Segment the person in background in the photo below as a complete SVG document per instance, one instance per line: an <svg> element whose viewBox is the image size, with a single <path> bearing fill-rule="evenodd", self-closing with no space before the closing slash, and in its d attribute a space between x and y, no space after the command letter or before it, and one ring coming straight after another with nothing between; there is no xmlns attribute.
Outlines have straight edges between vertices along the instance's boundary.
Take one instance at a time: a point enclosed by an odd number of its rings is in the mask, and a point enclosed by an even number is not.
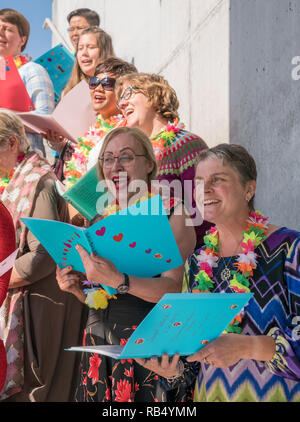
<svg viewBox="0 0 300 422"><path fill-rule="evenodd" d="M138 73L121 76L116 83L116 91L117 103L126 120L126 126L139 128L147 134L151 140L158 163L157 181L170 183L178 182L180 191L174 196L179 196L184 199L187 208L191 214L197 235L197 245L202 245L204 235L210 224L204 221L197 210L193 195L193 187L195 171L194 165L199 152L207 148L206 144L199 136L184 129L184 125L179 123L178 108L179 104L176 92L162 76L155 74Z"/></svg>
<svg viewBox="0 0 300 422"><path fill-rule="evenodd" d="M62 96L66 95L70 90L84 79L88 84L89 78L93 76L97 65L107 58L115 55L111 36L98 27L93 26L85 29L79 34L76 46L76 58L70 78L62 93Z"/></svg>
<svg viewBox="0 0 300 422"><path fill-rule="evenodd" d="M47 72L43 67L38 64L33 62L31 58L28 54L22 54L25 49L30 33L30 25L27 19L19 12L13 9L6 8L0 10L0 56L13 56L21 78L25 85L27 91L35 107L35 113L42 114L51 114L55 106L53 85ZM46 154L42 136L40 135L27 132L26 135L31 145L34 150L40 152L45 156Z"/></svg>
<svg viewBox="0 0 300 422"><path fill-rule="evenodd" d="M56 178L49 163L42 157L29 148L22 122L15 113L1 109L0 114L0 174L1 200L11 214L15 226L17 246L19 250L9 281L9 290L0 310L0 327L8 358L7 378L0 399L15 402L33 402L72 401L74 397L74 381L73 377L76 366L76 358L69 355L64 349L81 341L82 331L81 327L83 306L70 295L64 293L58 288L55 274L56 264L38 241L20 220L24 217L30 217L69 222L67 204L57 193L55 187Z"/></svg>
<svg viewBox="0 0 300 422"><path fill-rule="evenodd" d="M79 273L74 273L69 266L61 270L57 267L57 279L61 289L74 294L79 300L90 307L85 339L85 345L109 344L124 345L136 327L165 293L180 292L183 274L183 265L152 277L142 277L126 276L117 270L113 262L98 256L90 256L82 247L79 252L84 265L87 279L96 283L102 283L117 289L118 293L115 297L106 296L105 291L98 286L83 292ZM156 175L157 165L150 139L141 130L134 128L121 127L111 130L105 137L99 156L98 168L100 177L116 188L116 202L108 206L100 217L102 219L128 205L128 201L138 201L146 200L154 194L149 185ZM166 401L171 399L160 386L155 375L139 366L131 359L119 361L95 354L84 353L82 357L77 397L77 401L102 402L114 401L118 402L131 401L143 402ZM171 227L183 260L194 250L196 238L193 227L186 226L186 215L181 199L170 198L164 202ZM129 186L136 181L145 181L138 195ZM174 401L181 401L185 396L185 392L178 388L173 397ZM127 289L120 287L122 283L126 283Z"/></svg>
<svg viewBox="0 0 300 422"><path fill-rule="evenodd" d="M226 329L225 333L185 359L190 363L182 373L179 367L178 355L174 356L170 365L165 354L160 364L155 358L145 362L142 358L139 363L165 377L177 377L177 386L186 383L191 384L193 378L189 369L194 365L198 365L198 374L195 387L194 401L201 402L300 402L300 232L284 227L278 227L270 223L268 218L254 209L257 173L255 161L243 146L232 144L222 144L200 153L194 182L204 182L204 197L197 198L197 205L204 201L204 217L215 225L206 236L206 245L195 251L186 262L182 291L197 294L207 292L237 295L241 293L254 293L248 303ZM170 385L165 378L160 378L163 385L176 388L175 378Z"/></svg>
<svg viewBox="0 0 300 422"><path fill-rule="evenodd" d="M70 12L67 17L67 20L69 24L68 30L70 39L75 51L78 40L79 35L81 31L89 27L94 26L100 26L100 18L97 12L87 8L80 8Z"/></svg>

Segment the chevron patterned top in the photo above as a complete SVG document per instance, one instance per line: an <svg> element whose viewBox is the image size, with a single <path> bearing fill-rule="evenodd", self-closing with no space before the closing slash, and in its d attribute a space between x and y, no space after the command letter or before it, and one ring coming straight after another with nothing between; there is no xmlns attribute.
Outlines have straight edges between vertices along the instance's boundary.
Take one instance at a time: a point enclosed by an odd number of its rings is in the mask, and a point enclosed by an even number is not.
<svg viewBox="0 0 300 422"><path fill-rule="evenodd" d="M275 231L263 242L259 245L256 251L259 256L257 267L254 271L253 277L249 278L251 291L254 295L245 307L241 326L243 335L268 335L274 338L276 345L276 353L272 360L267 362L250 360L241 360L231 367L225 368L218 368L202 363L198 374L195 388L194 401L223 402L300 402L300 233L283 227ZM186 261L183 291L190 292L193 285L195 276L198 272L197 257L201 249L199 249ZM225 263L234 270L233 264L237 257L227 257L214 271L215 289L211 291L232 293L227 281L222 281L220 275Z"/></svg>

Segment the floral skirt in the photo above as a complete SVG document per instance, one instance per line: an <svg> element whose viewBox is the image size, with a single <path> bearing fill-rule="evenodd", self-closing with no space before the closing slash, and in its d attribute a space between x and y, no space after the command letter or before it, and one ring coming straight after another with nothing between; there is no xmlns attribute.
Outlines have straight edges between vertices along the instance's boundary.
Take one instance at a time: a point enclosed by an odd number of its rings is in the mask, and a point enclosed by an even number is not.
<svg viewBox="0 0 300 422"><path fill-rule="evenodd" d="M173 391L166 391L157 375L136 363L133 359L117 360L101 355L90 353L83 353L80 365L80 374L76 398L80 402L144 402L187 401L187 389L180 387ZM84 345L90 345L110 344L125 345L135 328L155 305L130 295L118 295L117 300L111 300L107 309L103 310L90 310L85 334Z"/></svg>

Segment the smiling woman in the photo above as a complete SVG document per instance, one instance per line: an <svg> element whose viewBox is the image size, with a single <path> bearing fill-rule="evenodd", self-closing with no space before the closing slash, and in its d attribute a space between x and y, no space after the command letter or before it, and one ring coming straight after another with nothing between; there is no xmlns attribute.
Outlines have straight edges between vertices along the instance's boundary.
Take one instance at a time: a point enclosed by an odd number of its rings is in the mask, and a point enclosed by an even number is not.
<svg viewBox="0 0 300 422"><path fill-rule="evenodd" d="M285 227L280 228L268 223L268 218L253 209L257 173L254 159L242 146L233 144L221 144L199 154L195 178L204 182L204 217L215 225L204 238L206 244L195 251L186 261L184 275L183 290L193 294L210 293L235 294L254 293L243 310L226 328L221 336L209 342L202 348L185 360L190 363L181 374L178 358L171 366L166 355L161 364L155 359L139 362L146 367L162 375L161 382L173 389L185 382L191 382L189 369L199 369L195 388L194 401L207 402L300 402L300 348L299 337L296 333L300 310L300 233ZM173 377L173 382L169 383L165 377Z"/></svg>
<svg viewBox="0 0 300 422"><path fill-rule="evenodd" d="M57 269L57 278L61 288L74 294L81 301L89 306L89 316L86 329L85 345L107 344L124 345L134 330L165 292L180 292L183 273L183 265L152 277L138 277L120 273L112 262L95 255L90 256L84 249L77 249L84 264L87 279L115 288L119 294L111 297L99 286L83 291L79 276L72 273L71 268ZM112 130L107 134L101 148L98 166L100 179L104 179L112 193L116 193L116 200L105 208L99 219L105 218L109 215L131 204L151 198L150 185L156 174L157 164L152 145L145 133L136 128L120 127ZM77 401L139 401L143 402L166 401L172 399L157 382L157 377L152 373L135 364L133 360L115 360L102 356L84 353L82 359L77 397ZM181 201L176 198L164 202L171 227L183 260L193 250L196 241L193 227L185 226L186 214ZM172 396L174 401L185 400L187 391L179 388ZM134 192L129 186L139 181L139 193Z"/></svg>

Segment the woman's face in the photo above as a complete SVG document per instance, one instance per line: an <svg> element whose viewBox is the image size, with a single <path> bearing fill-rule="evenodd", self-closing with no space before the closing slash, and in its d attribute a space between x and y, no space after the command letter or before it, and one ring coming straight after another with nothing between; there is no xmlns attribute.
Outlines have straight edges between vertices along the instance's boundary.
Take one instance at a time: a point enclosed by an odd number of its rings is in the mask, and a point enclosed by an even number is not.
<svg viewBox="0 0 300 422"><path fill-rule="evenodd" d="M1 146L0 149L0 176L1 178L9 176L11 172L14 168L17 162L18 152L18 141L16 137L11 137L8 141L6 146Z"/></svg>
<svg viewBox="0 0 300 422"><path fill-rule="evenodd" d="M15 56L20 54L22 47L26 41L26 36L21 37L18 30L18 27L15 25L5 21L0 18L0 56L8 56L10 55Z"/></svg>
<svg viewBox="0 0 300 422"><path fill-rule="evenodd" d="M101 83L94 89L90 89L90 93L93 105L93 108L97 115L101 114L102 117L106 119L114 115L117 115L119 112L116 105L116 99L114 89L110 90L103 87ZM99 80L105 80L106 78L110 78L114 79L117 77L112 73L101 73L96 75Z"/></svg>
<svg viewBox="0 0 300 422"><path fill-rule="evenodd" d="M118 105L127 122L127 127L135 127L145 131L145 129L154 118L156 114L146 96L141 92L135 89L131 89L132 85L130 82L125 82L123 86L123 90L119 99ZM126 95L131 97L126 99ZM121 99L124 94L125 98Z"/></svg>
<svg viewBox="0 0 300 422"><path fill-rule="evenodd" d="M256 185L255 181L247 182L245 186L242 185L239 175L233 168L226 164L223 164L218 158L209 158L199 163L196 169L195 178L195 189L194 193L196 202L199 209L204 208L204 219L215 224L226 224L226 222L249 213L248 203L247 199L254 195ZM202 184L205 189L200 189Z"/></svg>
<svg viewBox="0 0 300 422"><path fill-rule="evenodd" d="M125 196L129 199L139 191L133 188L140 183L140 185L147 189L148 181L148 176L151 172L154 164L146 159L144 150L139 141L129 134L124 133L115 136L108 144L103 155L104 161L102 161L104 178L108 181L111 181L115 190L117 197ZM119 157L120 161L115 159L111 168L105 168L105 162L115 157ZM132 187L133 192L129 192Z"/></svg>
<svg viewBox="0 0 300 422"><path fill-rule="evenodd" d="M83 73L88 76L94 76L95 69L100 60L100 49L98 45L97 39L95 35L91 33L83 34L79 39L78 47L76 56L78 61L79 66Z"/></svg>

